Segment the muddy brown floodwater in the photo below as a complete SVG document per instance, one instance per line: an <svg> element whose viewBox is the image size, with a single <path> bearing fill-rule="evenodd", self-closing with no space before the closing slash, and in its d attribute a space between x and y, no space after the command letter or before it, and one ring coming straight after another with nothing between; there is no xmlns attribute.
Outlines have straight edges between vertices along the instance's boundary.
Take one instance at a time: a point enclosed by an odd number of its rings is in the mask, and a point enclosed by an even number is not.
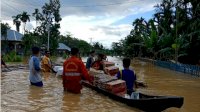
<svg viewBox="0 0 200 112"><path fill-rule="evenodd" d="M1 111L4 112L95 112L141 112L140 110L136 109L110 99L107 97L101 94L84 87L82 90L82 94L72 94L67 92L63 92L62 81L60 77L56 77L55 74L48 74L50 73L43 74L44 87L40 88L29 85L28 74L28 70L20 69L13 71L9 72L5 72L1 74ZM193 77L189 75L176 72L170 70L155 66L149 63L143 62L138 60L134 60L132 66L137 74L139 80L148 84L148 88L142 88L137 90L146 94L155 95L163 95L184 96L184 104L181 109L174 108L170 108L164 111L167 112L200 112L200 78ZM112 57L108 57L108 61L114 61L116 64L116 66L122 67L122 64L120 58ZM82 59L85 60L85 58Z"/></svg>

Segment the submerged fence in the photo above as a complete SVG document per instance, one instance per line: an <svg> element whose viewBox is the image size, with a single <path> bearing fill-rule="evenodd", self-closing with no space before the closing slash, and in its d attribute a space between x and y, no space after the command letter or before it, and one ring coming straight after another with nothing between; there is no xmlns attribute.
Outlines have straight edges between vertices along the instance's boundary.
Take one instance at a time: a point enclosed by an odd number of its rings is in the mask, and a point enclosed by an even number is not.
<svg viewBox="0 0 200 112"><path fill-rule="evenodd" d="M191 65L185 64L178 64L168 61L153 60L146 59L144 58L140 58L140 60L145 61L151 62L152 63L156 65L161 67L166 68L180 72L190 74L193 76L195 76L200 77L200 66Z"/></svg>

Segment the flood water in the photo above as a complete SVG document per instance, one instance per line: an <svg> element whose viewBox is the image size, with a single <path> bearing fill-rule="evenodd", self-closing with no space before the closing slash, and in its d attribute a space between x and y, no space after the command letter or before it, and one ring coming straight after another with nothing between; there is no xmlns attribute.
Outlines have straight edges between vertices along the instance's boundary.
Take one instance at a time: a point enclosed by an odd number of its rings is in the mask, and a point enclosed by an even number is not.
<svg viewBox="0 0 200 112"><path fill-rule="evenodd" d="M66 112L120 112L141 112L140 110L133 108L121 103L115 101L101 94L84 87L82 90L82 94L72 94L67 92L63 92L62 84L62 80L60 77L56 77L55 74L48 74L50 73L43 74L43 79L44 87L40 88L29 85L28 74L28 70L21 69L9 72L3 72L1 75L1 111L4 112ZM149 63L143 62L138 60L134 60L132 66L137 74L139 80L148 84L148 88L142 88L137 90L143 93L153 95L163 95L184 96L184 104L181 109L171 108L164 111L167 112L200 112L200 78L193 77L189 75L176 72L166 69L155 66ZM116 66L122 67L121 59L114 57L108 57L108 61L114 61L116 64ZM85 58L82 59L85 60Z"/></svg>

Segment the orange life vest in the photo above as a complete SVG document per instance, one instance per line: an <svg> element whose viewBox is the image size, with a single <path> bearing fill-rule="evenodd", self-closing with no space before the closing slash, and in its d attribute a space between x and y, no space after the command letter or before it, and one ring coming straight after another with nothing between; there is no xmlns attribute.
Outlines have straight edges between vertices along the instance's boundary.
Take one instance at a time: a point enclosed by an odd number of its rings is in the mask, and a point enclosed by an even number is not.
<svg viewBox="0 0 200 112"><path fill-rule="evenodd" d="M64 90L65 90L75 93L80 93L80 91L82 88L81 81L82 77L87 80L89 81L89 75L87 70L83 62L78 58L74 56L71 57L64 62L63 67L63 84Z"/></svg>

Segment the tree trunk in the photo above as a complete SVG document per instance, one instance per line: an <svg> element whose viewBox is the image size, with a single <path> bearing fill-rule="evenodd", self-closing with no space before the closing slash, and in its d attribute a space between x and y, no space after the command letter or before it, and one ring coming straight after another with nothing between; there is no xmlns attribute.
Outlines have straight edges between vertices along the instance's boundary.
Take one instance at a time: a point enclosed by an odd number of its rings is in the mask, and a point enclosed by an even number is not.
<svg viewBox="0 0 200 112"><path fill-rule="evenodd" d="M24 22L24 30L23 34L25 34L25 32L26 22Z"/></svg>

